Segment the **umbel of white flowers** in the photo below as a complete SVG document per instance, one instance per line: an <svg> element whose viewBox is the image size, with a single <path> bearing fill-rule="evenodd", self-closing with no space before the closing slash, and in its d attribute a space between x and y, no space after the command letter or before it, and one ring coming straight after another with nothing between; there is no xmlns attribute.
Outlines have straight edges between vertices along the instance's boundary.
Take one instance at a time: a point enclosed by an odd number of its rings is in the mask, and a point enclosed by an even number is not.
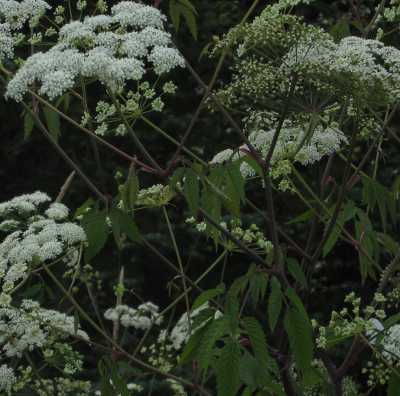
<svg viewBox="0 0 400 396"><path fill-rule="evenodd" d="M274 179L283 178L279 186L284 191L286 186L284 177L291 173L291 162L296 162L302 165L310 165L320 160L324 157L340 150L341 146L348 143L348 140L342 131L333 123L325 128L321 125L315 126L305 124L301 125L297 125L289 120L286 120L279 134L276 146L272 154L271 163L271 174ZM271 125L269 129L265 124L271 124L271 122L266 122L262 113L253 113L251 116L252 120L246 124L246 130L249 135L249 140L253 147L265 158L270 148L276 131ZM217 153L211 161L214 164L240 160L250 153L250 149L244 145L235 150L231 149L227 149ZM254 170L248 163L243 162L240 169L244 177L248 177L256 175ZM266 117L272 117L268 113Z"/></svg>
<svg viewBox="0 0 400 396"><path fill-rule="evenodd" d="M36 192L32 194L26 194L0 204L0 306L9 304L12 299L9 295L16 283L28 276L30 269L43 263L63 257L69 265L76 262L77 250L86 239L85 231L76 224L66 221L69 213L68 207L60 203L50 203L51 199L46 193Z"/></svg>
<svg viewBox="0 0 400 396"><path fill-rule="evenodd" d="M25 0L21 1L9 0L0 0L0 62L4 59L9 58L13 58L14 54L14 44L17 39L14 34L22 28L26 22L29 22L29 26L32 28L36 26L41 18L51 6L42 0Z"/></svg>
<svg viewBox="0 0 400 396"><path fill-rule="evenodd" d="M63 363L62 371L70 378L71 386L73 381L70 376L75 373L81 371L83 363L81 355L73 350L67 342L68 337L78 337L88 340L88 335L76 325L75 318L54 310L44 309L37 302L30 300L23 300L19 307L8 306L0 308L0 351L2 358L8 360L9 364L0 365L0 394L12 395L14 385L17 386L19 374L26 370L32 370L32 367L16 366L18 360L22 355L39 349L44 356L50 357L61 353L61 358L58 362L58 370ZM79 385L88 387L84 382Z"/></svg>
<svg viewBox="0 0 400 396"><path fill-rule="evenodd" d="M163 28L165 17L158 9L131 1L122 1L111 8L111 15L100 15L87 17L82 21L73 21L63 26L58 33L58 43L46 52L40 52L30 56L9 83L6 92L6 96L20 102L31 86L35 83L38 87L39 93L53 99L63 94L69 89L73 88L76 82L82 78L98 80L112 91L117 91L123 88L128 81L140 81L149 69L159 76L179 66L184 68L184 60L177 50L171 47L171 37ZM10 40L6 33L0 43L4 40Z"/></svg>

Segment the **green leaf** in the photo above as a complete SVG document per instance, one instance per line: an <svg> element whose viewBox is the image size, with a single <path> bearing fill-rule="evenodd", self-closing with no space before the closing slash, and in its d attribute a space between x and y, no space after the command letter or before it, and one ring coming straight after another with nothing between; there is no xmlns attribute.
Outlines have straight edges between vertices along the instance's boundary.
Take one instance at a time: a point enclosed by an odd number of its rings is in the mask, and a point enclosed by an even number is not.
<svg viewBox="0 0 400 396"><path fill-rule="evenodd" d="M226 179L226 191L228 198L226 204L227 208L231 211L233 215L239 217L240 215L240 202L245 200L245 180L242 175L240 171L240 163L229 163L224 167Z"/></svg>
<svg viewBox="0 0 400 396"><path fill-rule="evenodd" d="M201 197L201 203L202 207L211 217L218 225L221 221L221 213L222 205L220 197L218 195L209 185L205 185L202 190ZM219 239L220 231L213 227L207 227L206 231L210 237L214 240L215 245L218 245Z"/></svg>
<svg viewBox="0 0 400 396"><path fill-rule="evenodd" d="M201 342L197 357L198 357L199 366L204 372L208 368L211 363L214 353L214 348L216 343L223 335L227 334L228 328L228 323L225 317L221 317L212 321L210 325L204 333Z"/></svg>
<svg viewBox="0 0 400 396"><path fill-rule="evenodd" d="M356 239L358 240L362 248L363 249L359 249L359 255L360 271L362 280L364 283L366 279L369 275L373 279L375 276L374 263L374 259L378 258L379 250L378 237L374 230L371 222L368 216L365 212L360 209L357 209L357 216L359 220L356 219L354 224L355 228Z"/></svg>
<svg viewBox="0 0 400 396"><path fill-rule="evenodd" d="M225 287L226 286L222 285L218 287L213 289L207 290L202 293L197 297L192 306L192 310L194 310L198 308L204 304L205 303L221 294L225 291Z"/></svg>
<svg viewBox="0 0 400 396"><path fill-rule="evenodd" d="M84 228L87 238L88 246L85 250L85 255L84 253L85 261L87 262L94 258L103 248L107 240L109 235L109 231L108 226L106 222L106 211L99 211L92 210L83 217L82 222L82 227Z"/></svg>
<svg viewBox="0 0 400 396"><path fill-rule="evenodd" d="M176 191L178 182L179 183L181 183L183 177L186 169L182 167L176 169L172 175L169 180L169 184L170 188L174 191Z"/></svg>
<svg viewBox="0 0 400 396"><path fill-rule="evenodd" d="M189 206L190 211L191 211L193 216L197 216L197 212L199 207L199 194L200 190L198 177L192 169L188 169L185 174L184 190L184 194Z"/></svg>
<svg viewBox="0 0 400 396"><path fill-rule="evenodd" d="M100 383L101 394L107 396L113 396L116 394L123 396L129 396L129 391L125 382L122 378L118 371L119 365L112 362L107 358L102 358L98 364L98 372L99 370L101 380Z"/></svg>
<svg viewBox="0 0 400 396"><path fill-rule="evenodd" d="M169 12L172 23L176 31L178 31L180 26L180 18L181 16L180 9L176 0L170 0L169 3Z"/></svg>
<svg viewBox="0 0 400 396"><path fill-rule="evenodd" d="M217 388L218 392L218 396L235 396L240 386L240 347L236 340L229 340L226 345L222 348L221 353L216 365Z"/></svg>
<svg viewBox="0 0 400 396"><path fill-rule="evenodd" d="M400 380L399 373L393 371L389 381L388 386L387 392L387 396L397 396L399 395L400 385Z"/></svg>
<svg viewBox="0 0 400 396"><path fill-rule="evenodd" d="M243 392L242 395L243 396L252 396L253 392L253 390L251 388L247 387L246 387Z"/></svg>
<svg viewBox="0 0 400 396"><path fill-rule="evenodd" d="M307 287L307 280L302 268L301 267L297 260L293 258L288 258L287 261L288 268L289 272L293 277L302 287L306 289Z"/></svg>
<svg viewBox="0 0 400 396"><path fill-rule="evenodd" d="M341 233L341 229L347 221L351 220L355 216L356 212L356 208L353 202L350 201L345 204L343 211L340 214L338 218L337 224L335 226L328 239L325 243L323 249L323 257L326 257L335 245Z"/></svg>
<svg viewBox="0 0 400 396"><path fill-rule="evenodd" d="M268 352L266 338L265 334L259 322L255 318L251 317L247 317L243 319L243 323L246 331L250 339L252 349L257 360L261 367L266 373L274 367L272 359Z"/></svg>
<svg viewBox="0 0 400 396"><path fill-rule="evenodd" d="M311 220L315 215L313 210L311 209L310 209L298 216L291 220L285 223L288 225L304 222Z"/></svg>
<svg viewBox="0 0 400 396"><path fill-rule="evenodd" d="M253 388L257 388L260 384L259 383L259 376L263 373L257 360L249 353L245 351L243 356L240 360L240 378L242 382L248 386Z"/></svg>
<svg viewBox="0 0 400 396"><path fill-rule="evenodd" d="M185 346L184 349L179 358L178 363L180 366L185 364L196 358L198 351L200 347L202 338L203 338L204 334L209 328L212 324L212 322L208 322L206 325L197 330L195 333L190 336L189 340Z"/></svg>
<svg viewBox="0 0 400 396"><path fill-rule="evenodd" d="M120 209L113 207L110 212L110 216L112 227L113 232L115 240L118 246L121 247L121 234L125 234L131 241L136 242L141 242L141 237L139 231L136 225L131 216Z"/></svg>
<svg viewBox="0 0 400 396"><path fill-rule="evenodd" d="M90 198L87 200L78 208L76 210L73 217L76 221L80 216L83 216L84 217L87 212L94 206L95 202L92 198Z"/></svg>
<svg viewBox="0 0 400 396"><path fill-rule="evenodd" d="M309 325L311 325L307 312L301 300L293 288L289 288L286 290L286 294L292 303L304 318L308 321Z"/></svg>
<svg viewBox="0 0 400 396"><path fill-rule="evenodd" d="M388 329L395 324L398 324L396 323L400 322L400 313L396 313L398 314L395 314L386 319L383 323L384 328L387 329Z"/></svg>
<svg viewBox="0 0 400 396"><path fill-rule="evenodd" d="M197 13L196 9L192 3L188 0L178 0L182 5L189 9L192 13L197 15Z"/></svg>
<svg viewBox="0 0 400 396"><path fill-rule="evenodd" d="M28 112L26 112L24 116L24 140L25 140L29 139L34 128L35 123L34 119L30 113Z"/></svg>
<svg viewBox="0 0 400 396"><path fill-rule="evenodd" d="M342 39L351 35L351 33L350 28L348 20L344 19L342 19L339 21L331 28L329 33L331 34L336 42L338 42Z"/></svg>
<svg viewBox="0 0 400 396"><path fill-rule="evenodd" d="M397 253L400 248L399 244L393 239L390 235L382 233L379 233L379 240L390 254L394 255L393 256Z"/></svg>
<svg viewBox="0 0 400 396"><path fill-rule="evenodd" d="M227 294L226 299L226 303L225 314L229 323L230 328L233 333L237 330L238 326L239 314L239 302L238 297L236 292L231 288Z"/></svg>
<svg viewBox="0 0 400 396"><path fill-rule="evenodd" d="M181 13L183 16L188 27L190 32L195 40L197 40L198 36L198 30L195 13L194 13L192 9L191 9L186 6L182 6L180 9ZM184 2L184 0L179 1Z"/></svg>
<svg viewBox="0 0 400 396"><path fill-rule="evenodd" d="M310 327L308 318L303 315L296 307L290 307L285 316L284 323L284 327L289 339L290 348L293 353L297 368L303 373L303 377L307 377L311 369L311 363L313 355L313 346L311 329Z"/></svg>
<svg viewBox="0 0 400 396"><path fill-rule="evenodd" d="M274 331L276 325L281 311L282 305L282 294L281 287L280 283L276 277L271 277L271 292L270 296L268 300L268 313L269 325L272 331Z"/></svg>
<svg viewBox="0 0 400 396"><path fill-rule="evenodd" d="M139 180L136 174L132 171L130 171L127 179L122 189L121 195L124 208L126 210L133 213L134 207L137 197L139 190Z"/></svg>
<svg viewBox="0 0 400 396"><path fill-rule="evenodd" d="M249 290L251 298L252 301L254 305L257 305L260 300L264 300L268 284L268 276L267 274L263 272L255 271L249 278Z"/></svg>
<svg viewBox="0 0 400 396"><path fill-rule="evenodd" d="M46 122L47 129L48 129L53 138L57 141L61 133L61 128L60 117L58 113L57 113L53 110L47 107L44 107L43 110Z"/></svg>

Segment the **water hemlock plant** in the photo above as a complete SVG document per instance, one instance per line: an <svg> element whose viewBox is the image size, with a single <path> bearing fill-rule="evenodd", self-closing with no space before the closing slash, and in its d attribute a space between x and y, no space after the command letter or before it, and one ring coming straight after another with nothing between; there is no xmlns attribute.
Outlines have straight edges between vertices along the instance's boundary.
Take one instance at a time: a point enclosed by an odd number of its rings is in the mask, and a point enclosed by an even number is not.
<svg viewBox="0 0 400 396"><path fill-rule="evenodd" d="M352 25L340 20L329 29L321 18L312 22L300 13L315 6L311 0L282 0L265 3L255 0L239 22L207 46L207 62L217 65L208 84L179 48L175 35L182 35L181 20L185 21L191 41L199 37L202 16L190 0L140 1L61 1L58 5L42 0L0 0L0 82L5 103L19 108L24 135L41 134L73 171L53 198L41 191L28 191L0 204L0 395L95 395L312 396L398 395L400 387L399 245L398 236L399 182L391 183L380 174L386 147L399 142L394 128L400 97L400 50L387 39L396 31L400 13L399 1L367 1L363 7L352 2ZM335 252L343 247L354 260L347 264L357 275L357 283L347 284L322 309L318 302L326 291L326 268L335 265ZM147 263L155 259L170 301L153 301L149 284L140 290L141 277L132 264L143 255ZM213 120L217 113L224 124L223 144L213 145L212 153L193 143L199 117ZM184 92L178 83L180 74L192 78L204 96L190 120L180 117L180 107L171 105ZM64 133L88 137L97 174L83 168L63 139ZM66 206L65 202L79 179L79 204ZM205 250L210 260L193 269L191 257ZM168 130L171 113L179 118L177 129L189 121L183 130ZM118 157L118 170L112 167Z"/></svg>

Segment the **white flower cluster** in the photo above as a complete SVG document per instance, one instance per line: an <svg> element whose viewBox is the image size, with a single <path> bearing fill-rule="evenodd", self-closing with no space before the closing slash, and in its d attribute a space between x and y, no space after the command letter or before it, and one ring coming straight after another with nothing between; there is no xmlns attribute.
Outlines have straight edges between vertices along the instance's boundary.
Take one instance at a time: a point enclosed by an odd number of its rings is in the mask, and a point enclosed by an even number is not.
<svg viewBox="0 0 400 396"><path fill-rule="evenodd" d="M370 330L368 334L370 337L373 336L371 343L375 345L380 345L382 349L382 355L387 361L392 362L400 361L400 325L398 324L392 326L385 330L384 327L380 321L374 318L370 320L371 325L372 323L373 330ZM383 337L381 339L378 335L383 333Z"/></svg>
<svg viewBox="0 0 400 396"><path fill-rule="evenodd" d="M142 79L150 62L156 75L161 75L179 66L184 67L184 60L176 49L169 47L172 43L170 35L163 30L163 22L165 18L158 9L131 1L124 1L112 7L110 15L99 15L85 18L83 22L77 21L70 22L61 28L59 34L59 43L46 52L31 55L9 83L7 89L6 96L20 102L28 90L35 82L40 86L39 93L53 99L63 94L69 89L73 88L78 78L84 78L98 80L112 91L117 91L122 89L128 81L138 81Z"/></svg>
<svg viewBox="0 0 400 396"><path fill-rule="evenodd" d="M136 205L140 206L155 207L159 207L165 205L174 197L174 193L168 185L157 184L150 187L146 188L140 190L137 197Z"/></svg>
<svg viewBox="0 0 400 396"><path fill-rule="evenodd" d="M209 304L205 303L196 309L190 312L189 314L186 312L183 314L169 334L167 338L172 344L177 351L184 347L188 341L191 335L205 325L210 319L206 320L195 328L193 328L193 323L195 318L204 310L209 308ZM216 311L213 319L217 319L223 315L220 311ZM159 335L166 339L166 334L163 335Z"/></svg>
<svg viewBox="0 0 400 396"><path fill-rule="evenodd" d="M11 390L13 385L16 381L16 377L12 368L4 364L0 366L0 390L1 392L5 392L6 395L11 394Z"/></svg>
<svg viewBox="0 0 400 396"><path fill-rule="evenodd" d="M318 161L323 157L339 150L343 143L347 143L347 139L343 133L336 127L332 125L326 128L319 126L314 129L309 131L307 126L302 127L294 126L285 127L280 131L277 143L272 155L271 164L277 163L278 161L286 159L292 159L304 165L312 164ZM275 128L267 131L263 130L254 130L249 136L249 141L261 154L264 159L271 146L271 142L276 132ZM250 150L246 146L245 150Z"/></svg>
<svg viewBox="0 0 400 396"><path fill-rule="evenodd" d="M49 346L56 340L62 340L75 335L88 340L88 335L81 329L76 329L76 324L74 318L54 310L50 310L40 307L39 303L31 300L23 300L19 308L11 307L0 308L0 343L3 356L11 357L19 357L26 351L31 351L37 348L45 348Z"/></svg>
<svg viewBox="0 0 400 396"><path fill-rule="evenodd" d="M14 198L9 201L0 204L0 218L3 218L16 215L25 217L33 215L37 211L39 206L50 201L51 201L50 197L46 194L42 192L38 191L31 194L25 194Z"/></svg>
<svg viewBox="0 0 400 396"><path fill-rule="evenodd" d="M163 322L163 317L159 313L159 307L149 301L140 305L136 308L132 308L126 305L119 305L114 308L110 308L104 313L104 317L108 320L114 321L119 321L121 325L127 328L132 327L139 330L147 330L154 325L159 325Z"/></svg>
<svg viewBox="0 0 400 396"><path fill-rule="evenodd" d="M24 0L20 1L10 0L0 0L0 19L4 20L9 25L12 30L16 30L21 29L26 22L29 21L30 27L36 26L40 18L45 14L47 10L51 8L49 4L43 0Z"/></svg>
<svg viewBox="0 0 400 396"><path fill-rule="evenodd" d="M343 145L348 143L347 138L334 122L326 127L321 125L313 126L307 124L303 125L297 125L289 120L286 120L278 135L278 139L271 158L271 176L275 179L282 178L291 173L291 162L297 162L303 165L310 165L320 160L324 157L340 150ZM246 128L249 135L249 140L253 147L259 154L261 158L266 158L269 151L276 132L275 128L265 128L261 127L256 124ZM212 164L218 164L227 162L240 160L251 152L247 145L243 145L236 150L228 149L222 151L216 154L210 162ZM248 163L243 161L240 168L243 176L250 177L255 175L255 171ZM285 181L280 184L280 189L285 190Z"/></svg>
<svg viewBox="0 0 400 396"><path fill-rule="evenodd" d="M0 62L7 58L13 58L14 54L14 48L16 39L15 34L28 20L30 27L33 27L37 25L40 19L50 7L44 0L25 0L21 1L9 0L0 0Z"/></svg>
<svg viewBox="0 0 400 396"><path fill-rule="evenodd" d="M167 379L166 382L170 385L171 391L172 391L174 396L187 396L187 393L184 388L183 385L175 380L171 379Z"/></svg>
<svg viewBox="0 0 400 396"><path fill-rule="evenodd" d="M13 39L10 27L7 23L0 23L0 61L1 61L6 58L11 58L13 57L14 49L14 39Z"/></svg>
<svg viewBox="0 0 400 396"><path fill-rule="evenodd" d="M54 260L65 254L70 258L73 253L86 239L85 232L81 227L73 223L65 221L69 212L68 208L60 203L52 203L41 215L42 207L50 201L49 197L40 191L32 194L22 195L0 205L0 220L5 219L0 224L0 231L6 231L11 232L0 242L0 266L1 304L5 304L11 300L7 296L12 290L16 283L27 276L31 268L49 260Z"/></svg>
<svg viewBox="0 0 400 396"><path fill-rule="evenodd" d="M67 377L54 377L50 379L43 379L35 381L34 388L38 396L47 396L51 395L64 396L88 396L93 394L91 391L92 386L89 381L85 381L77 380Z"/></svg>
<svg viewBox="0 0 400 396"><path fill-rule="evenodd" d="M371 98L377 94L377 90L384 95L386 99L394 102L400 99L400 50L394 47L386 46L380 41L351 36L343 39L337 44L332 40L325 40L306 41L291 49L283 59L281 69L300 72L304 75L308 74L314 78L319 74L322 79L335 79L337 85L343 84L345 88L352 84L354 92L358 87L361 94Z"/></svg>

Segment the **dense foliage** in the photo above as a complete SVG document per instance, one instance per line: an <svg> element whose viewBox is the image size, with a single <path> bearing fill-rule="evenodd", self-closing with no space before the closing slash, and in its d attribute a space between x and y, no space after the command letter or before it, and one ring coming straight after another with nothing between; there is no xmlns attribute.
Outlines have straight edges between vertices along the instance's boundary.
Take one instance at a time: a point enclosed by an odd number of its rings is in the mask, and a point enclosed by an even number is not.
<svg viewBox="0 0 400 396"><path fill-rule="evenodd" d="M249 1L223 0L86 1L0 0L1 171L0 242L0 395L216 395L220 396L341 395L400 395L399 195L397 118L400 95L399 0L334 1L310 0Z"/></svg>

